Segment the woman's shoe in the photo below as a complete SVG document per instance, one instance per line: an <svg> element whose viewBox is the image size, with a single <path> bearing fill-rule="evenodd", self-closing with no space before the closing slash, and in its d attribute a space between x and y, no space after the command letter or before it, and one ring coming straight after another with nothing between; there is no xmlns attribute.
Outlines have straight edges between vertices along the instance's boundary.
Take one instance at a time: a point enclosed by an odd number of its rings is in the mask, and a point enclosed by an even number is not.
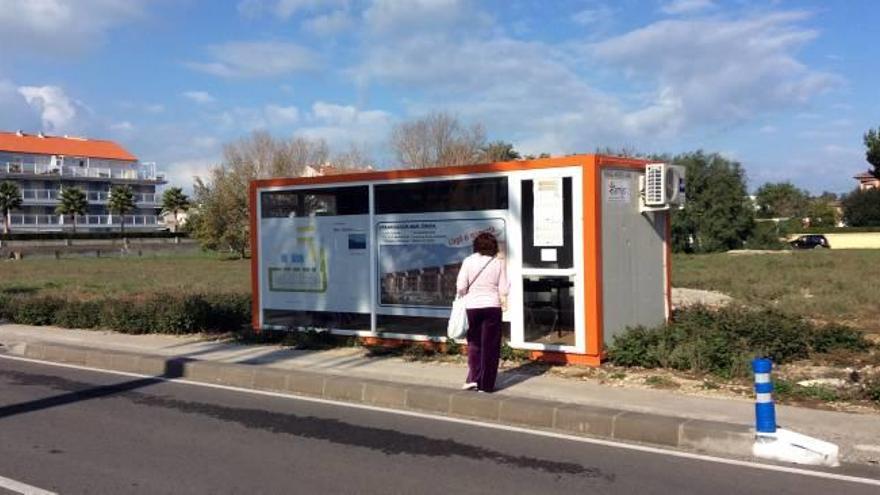
<svg viewBox="0 0 880 495"><path fill-rule="evenodd" d="M478 385L477 383L473 382L467 382L462 386L462 390L473 390L477 389Z"/></svg>

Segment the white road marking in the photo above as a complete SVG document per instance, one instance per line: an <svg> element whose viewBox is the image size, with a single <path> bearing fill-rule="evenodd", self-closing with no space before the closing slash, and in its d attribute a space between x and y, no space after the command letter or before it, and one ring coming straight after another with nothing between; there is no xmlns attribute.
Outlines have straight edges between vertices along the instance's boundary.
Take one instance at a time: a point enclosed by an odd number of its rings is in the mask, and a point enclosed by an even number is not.
<svg viewBox="0 0 880 495"><path fill-rule="evenodd" d="M0 476L0 487L23 495L57 495L56 493L45 490L14 480Z"/></svg>
<svg viewBox="0 0 880 495"><path fill-rule="evenodd" d="M0 358L31 363L140 378L153 378L161 381L281 398L380 412L487 428L584 443L695 460L770 471L876 486L880 486L880 479L867 478L792 467L775 465L725 458L693 453L599 439L486 422L404 410L395 409L303 396L224 385L199 382L176 378L172 379L150 375L110 370L70 364L52 362L0 354Z"/></svg>

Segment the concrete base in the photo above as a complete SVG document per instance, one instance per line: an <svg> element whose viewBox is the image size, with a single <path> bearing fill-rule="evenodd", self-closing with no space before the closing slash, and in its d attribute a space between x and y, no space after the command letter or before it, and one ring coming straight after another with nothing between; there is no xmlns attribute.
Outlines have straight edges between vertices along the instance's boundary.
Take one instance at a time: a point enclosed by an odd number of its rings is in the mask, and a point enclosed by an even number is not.
<svg viewBox="0 0 880 495"><path fill-rule="evenodd" d="M753 446L753 453L755 457L778 461L809 465L817 465L835 467L839 466L839 449L837 445L784 429L777 429L776 434L762 434L757 437Z"/></svg>

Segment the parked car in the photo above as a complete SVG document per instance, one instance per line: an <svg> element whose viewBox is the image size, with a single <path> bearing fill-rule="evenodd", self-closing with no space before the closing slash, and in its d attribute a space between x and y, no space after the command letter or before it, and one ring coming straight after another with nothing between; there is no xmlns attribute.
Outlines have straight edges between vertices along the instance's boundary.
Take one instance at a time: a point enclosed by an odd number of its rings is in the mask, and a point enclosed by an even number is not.
<svg viewBox="0 0 880 495"><path fill-rule="evenodd" d="M811 234L809 235L801 235L796 239L789 242L793 249L805 249L828 248L832 247L824 235Z"/></svg>

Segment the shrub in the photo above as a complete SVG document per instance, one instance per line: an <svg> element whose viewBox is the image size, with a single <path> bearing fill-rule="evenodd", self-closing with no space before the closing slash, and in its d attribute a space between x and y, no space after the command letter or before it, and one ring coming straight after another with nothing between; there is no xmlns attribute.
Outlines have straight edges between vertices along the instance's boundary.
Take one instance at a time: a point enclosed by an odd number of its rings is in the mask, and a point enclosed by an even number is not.
<svg viewBox="0 0 880 495"><path fill-rule="evenodd" d="M251 298L250 294L223 294L211 293L203 296L208 308L204 330L209 331L236 331L249 324L251 320Z"/></svg>
<svg viewBox="0 0 880 495"><path fill-rule="evenodd" d="M70 301L66 301L58 310L54 316L54 324L58 326L69 328L89 329L99 327L101 323L101 302L97 301L86 301L82 302Z"/></svg>
<svg viewBox="0 0 880 495"><path fill-rule="evenodd" d="M871 378L864 383L864 396L869 400L880 404L880 375Z"/></svg>
<svg viewBox="0 0 880 495"><path fill-rule="evenodd" d="M403 347L402 354L402 358L407 361L423 361L428 360L434 356L436 352L432 348L420 343L413 343Z"/></svg>
<svg viewBox="0 0 880 495"><path fill-rule="evenodd" d="M212 331L239 331L250 321L250 296L245 294L213 294L207 295L195 294L157 293L138 298L111 298L89 301L64 300L51 297L34 297L0 294L0 318L17 323L31 325L56 325L69 328L104 328L130 334L155 333L181 334Z"/></svg>
<svg viewBox="0 0 880 495"><path fill-rule="evenodd" d="M450 338L447 338L443 349L445 354L450 355L460 355L462 350L462 345L455 340Z"/></svg>
<svg viewBox="0 0 880 495"><path fill-rule="evenodd" d="M779 225L774 222L758 222L745 242L743 246L747 249L776 250L780 250L788 248L788 244L780 240L786 234L788 229L786 225Z"/></svg>
<svg viewBox="0 0 880 495"><path fill-rule="evenodd" d="M136 334L150 333L152 330L154 317L143 305L135 302L119 299L106 299L101 302L100 327L113 330L123 333Z"/></svg>
<svg viewBox="0 0 880 495"><path fill-rule="evenodd" d="M56 313L63 305L65 301L52 297L23 297L17 299L12 305L10 318L13 322L26 325L52 325L54 322L54 317Z"/></svg>
<svg viewBox="0 0 880 495"><path fill-rule="evenodd" d="M864 337L863 333L858 330L843 325L835 324L828 324L817 329L810 335L809 344L811 350L815 353L827 353L836 350L846 350L860 352L867 351L870 347L870 343Z"/></svg>
<svg viewBox="0 0 880 495"><path fill-rule="evenodd" d="M747 376L750 369L750 360L756 357L767 357L780 364L807 357L812 353L822 353L840 349L865 350L869 345L858 331L839 325L828 325L819 328L802 318L770 309L754 310L733 306L715 310L699 306L678 311L670 324L651 329L641 327L631 328L616 336L608 351L611 362L623 366L661 367L711 373L724 377Z"/></svg>
<svg viewBox="0 0 880 495"><path fill-rule="evenodd" d="M527 350L517 349L512 348L507 341L502 343L500 354L500 358L505 361L526 361L529 357L529 353Z"/></svg>

